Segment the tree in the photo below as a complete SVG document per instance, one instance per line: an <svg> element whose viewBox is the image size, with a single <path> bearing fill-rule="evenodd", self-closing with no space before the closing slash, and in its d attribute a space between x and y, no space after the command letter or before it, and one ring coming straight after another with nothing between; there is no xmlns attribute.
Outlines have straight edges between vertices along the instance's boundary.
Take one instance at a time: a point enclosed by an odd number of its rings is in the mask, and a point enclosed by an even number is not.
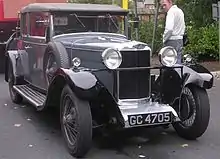
<svg viewBox="0 0 220 159"><path fill-rule="evenodd" d="M193 25L197 27L202 27L207 25L213 22L212 15L212 3L214 3L210 0L176 0L176 4L184 11L185 15L185 17L187 25Z"/></svg>

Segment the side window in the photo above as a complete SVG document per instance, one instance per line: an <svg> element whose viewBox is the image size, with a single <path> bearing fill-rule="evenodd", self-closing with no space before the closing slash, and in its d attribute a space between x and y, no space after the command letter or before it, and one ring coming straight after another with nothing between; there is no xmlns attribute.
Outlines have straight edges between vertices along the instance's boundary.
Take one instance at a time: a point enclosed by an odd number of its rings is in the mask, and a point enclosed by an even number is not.
<svg viewBox="0 0 220 159"><path fill-rule="evenodd" d="M49 19L48 17L49 17L47 13L41 12L32 12L34 13L30 13L30 36L36 36L45 37L45 33L46 29Z"/></svg>

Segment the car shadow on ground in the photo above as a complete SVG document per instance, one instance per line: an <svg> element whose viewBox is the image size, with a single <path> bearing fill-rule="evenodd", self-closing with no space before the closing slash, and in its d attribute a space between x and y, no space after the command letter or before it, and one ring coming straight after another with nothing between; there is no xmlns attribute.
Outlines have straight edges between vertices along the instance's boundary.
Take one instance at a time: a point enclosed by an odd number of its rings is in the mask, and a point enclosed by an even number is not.
<svg viewBox="0 0 220 159"><path fill-rule="evenodd" d="M175 144L180 145L183 140L178 137L174 130L170 129L165 129L161 127L156 128L140 128L125 130L113 133L107 135L101 134L96 132L93 138L93 146L88 156L98 156L103 151L108 153L114 152L121 155L131 157L127 149L137 149L140 147L145 147L153 149L154 145L156 148L160 144L164 146L169 146ZM52 108L42 112L37 112L34 107L27 103L23 103L25 104L19 105L12 104L18 107L22 107L19 112L21 116L27 116L31 118L31 123L37 131L37 133L41 133L48 137L49 135L49 140L56 140L63 143L60 145L64 146L60 127L59 114L59 109L55 108ZM138 152L133 152L133 155Z"/></svg>

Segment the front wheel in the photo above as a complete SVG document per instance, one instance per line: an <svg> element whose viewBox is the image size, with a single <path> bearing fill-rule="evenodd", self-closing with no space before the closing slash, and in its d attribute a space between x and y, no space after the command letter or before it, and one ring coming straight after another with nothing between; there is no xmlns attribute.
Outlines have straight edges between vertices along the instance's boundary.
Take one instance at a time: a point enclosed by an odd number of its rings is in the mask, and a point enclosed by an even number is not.
<svg viewBox="0 0 220 159"><path fill-rule="evenodd" d="M174 128L179 136L184 137L182 138L193 140L203 135L207 128L209 123L210 113L210 107L209 98L207 93L205 89L195 86L190 85L184 88L181 96L180 103L177 109L176 110L179 115L181 122L178 122L173 124Z"/></svg>
<svg viewBox="0 0 220 159"><path fill-rule="evenodd" d="M69 86L65 86L62 92L61 97L61 108L60 115L61 127L64 138L68 149L71 155L75 157L82 157L87 153L91 146L92 140L92 119L89 102L81 100L73 93Z"/></svg>

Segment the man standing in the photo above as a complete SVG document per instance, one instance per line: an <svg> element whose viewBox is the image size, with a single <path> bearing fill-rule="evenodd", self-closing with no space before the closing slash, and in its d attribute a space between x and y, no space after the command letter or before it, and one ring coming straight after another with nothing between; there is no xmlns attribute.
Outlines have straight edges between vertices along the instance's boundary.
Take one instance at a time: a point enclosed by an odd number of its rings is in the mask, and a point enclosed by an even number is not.
<svg viewBox="0 0 220 159"><path fill-rule="evenodd" d="M177 52L178 59L176 63L181 64L182 58L181 59L183 47L183 37L185 30L185 25L184 14L182 10L175 5L173 4L173 0L161 0L161 4L163 9L167 12L166 19L165 28L163 36L163 42L164 46L172 46Z"/></svg>

